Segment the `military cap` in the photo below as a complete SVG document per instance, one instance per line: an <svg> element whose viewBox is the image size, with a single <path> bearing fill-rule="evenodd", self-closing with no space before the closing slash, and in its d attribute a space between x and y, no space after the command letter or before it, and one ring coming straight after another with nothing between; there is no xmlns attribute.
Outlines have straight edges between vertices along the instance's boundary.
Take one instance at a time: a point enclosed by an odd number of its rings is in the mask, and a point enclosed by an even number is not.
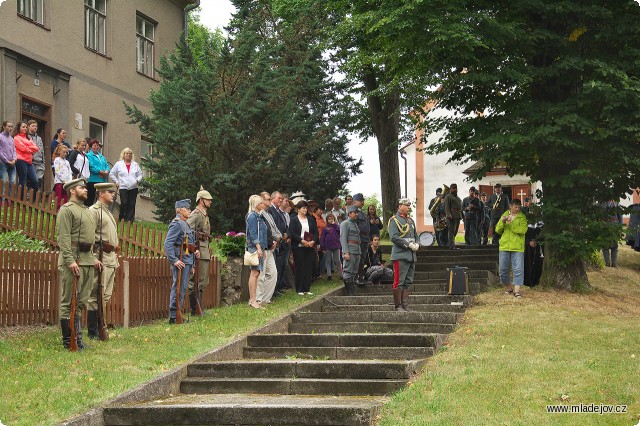
<svg viewBox="0 0 640 426"><path fill-rule="evenodd" d="M347 214L353 212L358 212L359 210L359 208L358 207L354 205L351 205L347 207Z"/></svg>
<svg viewBox="0 0 640 426"><path fill-rule="evenodd" d="M213 198L209 192L205 190L204 189L202 185L200 188L200 190L197 194L196 198L196 202L197 202L201 199L205 199L212 200Z"/></svg>
<svg viewBox="0 0 640 426"><path fill-rule="evenodd" d="M116 191L116 187L115 183L109 182L105 183L98 183L94 185L96 191Z"/></svg>
<svg viewBox="0 0 640 426"><path fill-rule="evenodd" d="M354 194L352 198L353 198L354 201L364 201L364 197L362 193L358 193Z"/></svg>
<svg viewBox="0 0 640 426"><path fill-rule="evenodd" d="M64 190L67 191L74 188L78 186L86 186L87 182L85 178L80 178L69 181L62 186Z"/></svg>
<svg viewBox="0 0 640 426"><path fill-rule="evenodd" d="M499 183L496 183L494 186L494 188L500 188L503 186Z"/></svg>
<svg viewBox="0 0 640 426"><path fill-rule="evenodd" d="M477 190L475 186L471 186L469 190L470 191L475 191Z"/></svg>
<svg viewBox="0 0 640 426"><path fill-rule="evenodd" d="M442 191L442 188L437 188L436 190L436 194L442 193L443 189Z"/></svg>
<svg viewBox="0 0 640 426"><path fill-rule="evenodd" d="M177 201L176 200L175 207L176 209L181 208L188 208L192 207L190 205L191 202L190 199L185 199Z"/></svg>
<svg viewBox="0 0 640 426"><path fill-rule="evenodd" d="M398 200L398 204L401 205L406 205L411 206L411 202L410 199L406 198L402 198Z"/></svg>

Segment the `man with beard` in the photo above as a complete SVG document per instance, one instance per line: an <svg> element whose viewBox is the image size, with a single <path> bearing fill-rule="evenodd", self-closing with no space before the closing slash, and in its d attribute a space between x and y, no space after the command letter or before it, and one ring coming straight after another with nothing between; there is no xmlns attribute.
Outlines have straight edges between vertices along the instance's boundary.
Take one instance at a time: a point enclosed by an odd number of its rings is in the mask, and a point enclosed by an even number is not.
<svg viewBox="0 0 640 426"><path fill-rule="evenodd" d="M418 240L418 236L415 223L409 215L411 203L409 199L403 198L398 201L398 211L388 222L389 237L393 245L390 259L393 263L394 274L393 291L395 310L401 312L409 311L408 306L410 288L413 283L415 269L415 265L417 258L416 253L419 248Z"/></svg>
<svg viewBox="0 0 640 426"><path fill-rule="evenodd" d="M462 200L457 195L457 184L451 184L449 194L444 198L445 214L447 218L448 236L450 248L454 250L459 249L455 245L455 237L458 231L462 212Z"/></svg>
<svg viewBox="0 0 640 426"><path fill-rule="evenodd" d="M86 180L82 178L68 181L63 188L69 193L69 201L60 208L57 217L57 224L59 252L58 263L61 285L61 293L59 311L63 345L67 350L70 346L71 339L75 339L80 350L85 347L82 340L81 317L82 308L86 305L92 290L94 271L102 269L102 264L96 257L93 252L95 229L95 222L84 203L87 198ZM75 329L75 336L71 336L71 327L70 323L72 294L74 285L74 277L77 277L75 317L74 323Z"/></svg>

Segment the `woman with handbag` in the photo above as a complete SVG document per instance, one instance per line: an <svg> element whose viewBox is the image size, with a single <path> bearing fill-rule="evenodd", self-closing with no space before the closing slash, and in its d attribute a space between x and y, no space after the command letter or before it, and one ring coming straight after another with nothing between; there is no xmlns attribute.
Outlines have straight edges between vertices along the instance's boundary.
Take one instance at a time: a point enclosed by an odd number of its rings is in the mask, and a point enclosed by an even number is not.
<svg viewBox="0 0 640 426"><path fill-rule="evenodd" d="M250 273L248 282L249 296L249 306L256 309L264 309L256 300L256 294L258 278L264 266L264 260L265 258L263 250L267 245L267 225L262 215L265 205L263 199L260 195L252 195L249 199L249 208L246 217L246 236L247 246L244 258L245 265L250 266Z"/></svg>
<svg viewBox="0 0 640 426"><path fill-rule="evenodd" d="M295 278L296 292L300 295L313 295L310 291L315 257L315 247L318 242L318 230L316 222L307 215L308 205L307 201L301 200L296 204L297 214L291 218L289 229L292 243L291 242L295 265Z"/></svg>

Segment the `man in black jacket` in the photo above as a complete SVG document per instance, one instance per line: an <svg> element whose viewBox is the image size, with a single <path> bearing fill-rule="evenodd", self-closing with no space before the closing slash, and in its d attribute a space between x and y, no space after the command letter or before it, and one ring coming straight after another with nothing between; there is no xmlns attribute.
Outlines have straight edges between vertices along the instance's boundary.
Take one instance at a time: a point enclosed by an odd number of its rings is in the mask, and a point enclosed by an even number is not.
<svg viewBox="0 0 640 426"><path fill-rule="evenodd" d="M496 183L494 186L494 192L489 199L488 203L491 210L491 230L493 234L492 241L492 245L498 245L501 235L495 232L495 228L500 218L505 211L509 210L509 205L510 201L507 195L502 193L502 188L500 183Z"/></svg>
<svg viewBox="0 0 640 426"><path fill-rule="evenodd" d="M271 205L267 210L281 234L282 238L277 246L275 250L275 259L277 274L277 280L274 297L276 297L284 292L286 286L285 275L285 267L287 259L289 241L288 228L285 216L286 213L280 209L281 204L283 200L283 196L280 192L276 191L271 194Z"/></svg>

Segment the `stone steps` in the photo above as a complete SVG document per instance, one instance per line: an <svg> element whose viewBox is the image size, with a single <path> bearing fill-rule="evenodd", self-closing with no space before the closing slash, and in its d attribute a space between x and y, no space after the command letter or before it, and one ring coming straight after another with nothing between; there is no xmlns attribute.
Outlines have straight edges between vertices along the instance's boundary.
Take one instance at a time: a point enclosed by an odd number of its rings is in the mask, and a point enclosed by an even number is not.
<svg viewBox="0 0 640 426"><path fill-rule="evenodd" d="M429 323L396 323L374 322L365 323L361 322L345 322L343 323L293 323L289 324L289 332L305 334L312 333L413 333L430 333L447 334L452 332L455 328L455 324Z"/></svg>
<svg viewBox="0 0 640 426"><path fill-rule="evenodd" d="M462 250L452 250L436 247L421 248L418 252L418 262L409 300L410 312L395 312L390 284L368 286L356 289L356 296L343 296L340 289L292 314L275 329L252 334L236 344L231 352L234 359L191 363L172 391L182 393L159 400L127 404L104 408L104 425L232 424L271 425L370 425L374 423L381 407L387 400L387 396L401 389L445 341L447 333L454 331L465 309L473 303L472 295L447 295L449 274L447 266L469 266L470 290L473 294L495 282L498 252L495 246L460 246Z"/></svg>
<svg viewBox="0 0 640 426"><path fill-rule="evenodd" d="M356 379L408 379L417 372L424 362L420 360L409 361L405 360L335 360L331 361L325 360L321 361L315 360L249 360L244 359L238 360L191 363L187 368L187 377L236 378L271 378L275 377L320 378L324 379L338 377L345 379L351 378Z"/></svg>
<svg viewBox="0 0 640 426"><path fill-rule="evenodd" d="M322 307L322 312L351 311L395 311L395 307L391 298L389 298L388 303L384 304L360 305L333 305L327 304ZM434 304L414 304L409 308L413 311L426 312L450 312L463 313L465 308L464 306L460 305Z"/></svg>
<svg viewBox="0 0 640 426"><path fill-rule="evenodd" d="M271 395L239 394L231 394L181 395L157 401L151 401L143 403L104 408L104 425L282 425L349 425L358 426L371 425L387 398L381 397L370 397L287 395Z"/></svg>
<svg viewBox="0 0 640 426"><path fill-rule="evenodd" d="M187 378L181 381L180 392L184 394L218 394L243 392L261 394L298 395L354 395L365 396L378 395L382 396L394 393L406 384L406 379L341 379L331 378L327 379L305 378Z"/></svg>

